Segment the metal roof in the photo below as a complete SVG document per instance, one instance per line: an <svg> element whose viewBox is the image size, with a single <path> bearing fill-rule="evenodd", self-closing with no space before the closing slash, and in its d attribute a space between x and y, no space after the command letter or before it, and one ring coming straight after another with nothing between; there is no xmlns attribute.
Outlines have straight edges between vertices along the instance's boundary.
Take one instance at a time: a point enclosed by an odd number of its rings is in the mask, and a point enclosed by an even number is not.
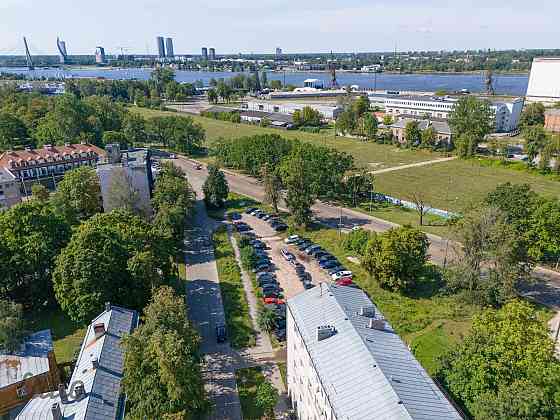
<svg viewBox="0 0 560 420"><path fill-rule="evenodd" d="M42 330L26 337L19 351L9 354L5 353L0 355L0 389L22 381L25 375L38 376L49 372L49 364L48 355L53 349L53 344L50 330Z"/></svg>
<svg viewBox="0 0 560 420"><path fill-rule="evenodd" d="M122 336L133 331L139 322L137 312L114 306L93 320L89 326L70 382L69 402L62 404L59 393L55 392L50 396L46 394L32 398L16 418L16 420L53 420L51 409L54 403L59 403L62 413L62 420L98 420L121 419L124 415L124 400L121 392L120 385L123 374L124 353L120 345ZM84 383L85 395L82 399L76 399L70 394L70 390L79 382ZM96 339L94 325L103 324L106 332L100 337ZM94 368L93 361L98 361L98 367Z"/></svg>
<svg viewBox="0 0 560 420"><path fill-rule="evenodd" d="M384 320L383 316L363 291L350 287L322 284L288 300L288 307L295 321L334 412L339 420L360 420L383 419L445 420L462 418L411 353L405 344L385 320L383 329L369 328L371 318L360 315L361 307L374 307L375 313L374 320ZM316 333L318 326L333 325L337 332L331 337L318 341Z"/></svg>

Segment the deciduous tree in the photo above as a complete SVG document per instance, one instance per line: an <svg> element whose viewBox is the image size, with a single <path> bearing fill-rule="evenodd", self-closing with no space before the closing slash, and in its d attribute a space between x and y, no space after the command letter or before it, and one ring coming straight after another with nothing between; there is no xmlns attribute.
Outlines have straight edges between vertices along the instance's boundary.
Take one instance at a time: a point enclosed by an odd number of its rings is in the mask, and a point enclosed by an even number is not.
<svg viewBox="0 0 560 420"><path fill-rule="evenodd" d="M229 187L224 174L218 167L209 164L208 169L208 176L203 186L204 199L207 205L214 208L222 208L229 193Z"/></svg>
<svg viewBox="0 0 560 420"><path fill-rule="evenodd" d="M464 96L457 101L449 117L449 123L455 137L463 146L457 150L460 157L469 157L474 154L478 145L494 128L493 114L489 101L479 99L473 96Z"/></svg>
<svg viewBox="0 0 560 420"><path fill-rule="evenodd" d="M10 353L19 349L25 334L25 322L23 314L23 306L15 303L8 300L0 299L0 352L6 352ZM3 369L7 369L4 366Z"/></svg>

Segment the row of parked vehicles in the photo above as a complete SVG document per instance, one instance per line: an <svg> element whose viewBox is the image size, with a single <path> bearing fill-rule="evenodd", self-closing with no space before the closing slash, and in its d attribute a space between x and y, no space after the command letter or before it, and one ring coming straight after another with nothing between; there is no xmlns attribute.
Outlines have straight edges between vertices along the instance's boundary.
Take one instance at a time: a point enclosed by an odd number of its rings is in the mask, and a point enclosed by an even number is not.
<svg viewBox="0 0 560 420"><path fill-rule="evenodd" d="M288 248L283 248L280 252L287 262L288 262L293 266L296 273L303 286L307 290L316 286L312 283L312 279L310 273L306 272L305 268L302 264L298 262L296 256L289 251Z"/></svg>
<svg viewBox="0 0 560 420"><path fill-rule="evenodd" d="M345 286L353 286L353 273L340 263L336 257L324 249L319 245L306 238L303 238L298 235L292 235L285 239L285 243L296 248L307 255L313 257L317 262L320 268L326 271L334 282L338 285Z"/></svg>
<svg viewBox="0 0 560 420"><path fill-rule="evenodd" d="M269 214L260 209L252 207L254 208L248 208L245 212L246 214L251 215L262 220L267 222L276 232L282 232L287 231L288 227L277 215Z"/></svg>

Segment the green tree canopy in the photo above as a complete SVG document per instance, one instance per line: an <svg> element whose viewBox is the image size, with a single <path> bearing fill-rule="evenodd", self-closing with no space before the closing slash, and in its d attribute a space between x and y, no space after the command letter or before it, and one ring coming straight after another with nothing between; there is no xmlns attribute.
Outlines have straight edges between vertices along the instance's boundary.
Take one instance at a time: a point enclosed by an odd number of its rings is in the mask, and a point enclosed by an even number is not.
<svg viewBox="0 0 560 420"><path fill-rule="evenodd" d="M539 125L544 125L545 121L545 106L541 103L530 103L525 106L521 114L519 125L522 127L534 126Z"/></svg>
<svg viewBox="0 0 560 420"><path fill-rule="evenodd" d="M473 155L479 143L484 139L487 134L491 133L494 127L494 115L492 110L488 101L479 99L473 96L464 96L457 101L454 108L449 117L449 123L455 137L460 142L462 146L457 148L460 157L469 157Z"/></svg>
<svg viewBox="0 0 560 420"><path fill-rule="evenodd" d="M26 125L19 117L12 113L4 111L0 111L0 151L11 150L27 144L29 135Z"/></svg>
<svg viewBox="0 0 560 420"><path fill-rule="evenodd" d="M406 142L409 147L416 146L421 143L422 133L419 127L418 121L413 120L406 122L405 131L405 136Z"/></svg>
<svg viewBox="0 0 560 420"><path fill-rule="evenodd" d="M473 318L471 330L463 342L443 357L441 367L438 375L457 401L466 407L477 418L518 419L556 419L560 409L560 363L554 354L554 344L550 338L545 323L539 320L535 311L528 302L512 301L499 310L488 309Z"/></svg>
<svg viewBox="0 0 560 420"><path fill-rule="evenodd" d="M208 176L203 186L204 199L207 205L214 208L222 208L229 193L229 187L224 174L218 167L209 164L208 169Z"/></svg>
<svg viewBox="0 0 560 420"><path fill-rule="evenodd" d="M10 353L19 349L26 332L25 329L25 321L23 315L23 306L15 303L8 300L0 299L0 353L6 352Z"/></svg>
<svg viewBox="0 0 560 420"><path fill-rule="evenodd" d="M148 136L152 142L158 143L182 153L189 154L193 154L201 149L205 134L204 130L200 124L195 123L191 117L186 117L166 116L164 117L153 117L147 121L147 128Z"/></svg>

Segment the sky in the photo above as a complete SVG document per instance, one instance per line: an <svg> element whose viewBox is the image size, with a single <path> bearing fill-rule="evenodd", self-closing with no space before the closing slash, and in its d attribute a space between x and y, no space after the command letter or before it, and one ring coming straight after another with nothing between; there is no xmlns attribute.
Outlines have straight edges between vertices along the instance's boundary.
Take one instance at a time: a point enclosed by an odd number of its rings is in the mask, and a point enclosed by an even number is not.
<svg viewBox="0 0 560 420"><path fill-rule="evenodd" d="M217 54L242 53L273 53L276 47L281 47L285 53L318 52L357 52L390 51L433 50L560 48L560 0L361 0L95 0L0 0L0 54L24 54L22 36L27 36L32 54L56 54L56 36L66 40L68 54L93 54L96 46L103 45L108 53L120 51L141 54L156 54L156 35L174 37L175 54L199 53L202 46L215 47Z"/></svg>

